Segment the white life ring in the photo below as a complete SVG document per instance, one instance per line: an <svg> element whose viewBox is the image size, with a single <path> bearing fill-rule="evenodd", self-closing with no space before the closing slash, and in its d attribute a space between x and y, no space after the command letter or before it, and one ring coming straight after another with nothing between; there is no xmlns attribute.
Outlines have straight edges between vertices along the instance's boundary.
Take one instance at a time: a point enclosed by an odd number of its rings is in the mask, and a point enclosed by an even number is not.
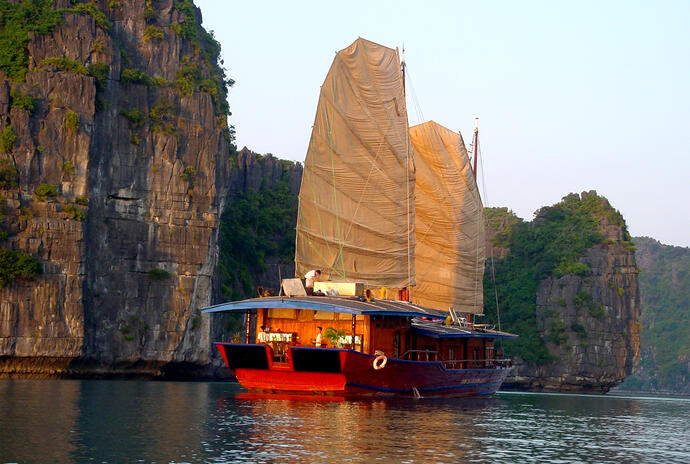
<svg viewBox="0 0 690 464"><path fill-rule="evenodd" d="M376 371L377 370L383 369L386 365L387 361L387 357L384 355L379 355L374 359L373 363L373 367Z"/></svg>

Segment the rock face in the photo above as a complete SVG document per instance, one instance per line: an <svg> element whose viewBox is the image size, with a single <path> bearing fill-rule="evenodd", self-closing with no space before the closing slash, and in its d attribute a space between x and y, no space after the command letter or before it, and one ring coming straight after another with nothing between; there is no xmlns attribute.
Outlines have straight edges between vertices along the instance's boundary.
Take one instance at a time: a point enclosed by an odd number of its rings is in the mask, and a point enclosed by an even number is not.
<svg viewBox="0 0 690 464"><path fill-rule="evenodd" d="M507 386L526 388L532 390L559 391L605 392L622 381L633 369L639 360L640 310L637 277L638 273L633 252L620 245L605 244L589 249L581 261L589 264L592 274L586 278L570 275L548 278L541 282L536 297L537 330L547 342L549 352L557 359L545 366L534 368L518 362L513 376L506 382ZM554 343L548 336L556 332L562 333L565 341L559 344ZM620 233L620 228L607 228L613 237Z"/></svg>
<svg viewBox="0 0 690 464"><path fill-rule="evenodd" d="M602 197L604 214L595 213L602 239L600 243L590 248L577 260L589 270L579 275L568 273L561 276L551 275L538 283L536 296L536 328L539 336L546 344L551 361L539 365L529 364L519 357L514 358L516 367L502 388L538 391L560 391L604 393L621 382L639 362L640 322L640 300L638 286L639 270L636 265L634 251L621 219L612 223L610 212L614 211ZM590 195L596 192L586 192L582 194L583 202Z"/></svg>
<svg viewBox="0 0 690 464"><path fill-rule="evenodd" d="M0 76L0 131L11 125L17 137L6 155L18 171L18 187L1 191L6 203L4 225L9 232L8 247L34 255L43 265L43 274L31 281L18 281L0 290L0 375L126 373L162 374L169 365L200 365L207 362L210 348L208 318L200 316L200 308L211 303L218 256L218 222L231 182L229 135L218 97L224 98L224 88L208 85L219 80L212 45L200 26L200 15L189 1L123 0L119 2L99 2L99 11L108 17L109 25L99 24L91 14L62 13L64 22L47 34L31 33L28 45L29 67L25 82L14 82ZM107 66L105 80L44 61L56 57L87 67L96 63ZM34 112L10 106L10 90L34 97L36 105ZM53 186L55 194L42 201L36 193L42 185ZM70 8L71 1L57 1L55 7Z"/></svg>
<svg viewBox="0 0 690 464"><path fill-rule="evenodd" d="M237 153L237 169L233 170L230 200L238 193L249 190L272 189L286 176L290 193L295 196L295 202L299 193L303 170L303 166L299 163L294 163L276 158L272 154L260 155L250 150L245 147ZM253 276L255 284L277 292L280 288L279 284L282 278L287 278L295 276L295 268L294 261L287 263L281 262L280 256L266 256L265 271ZM294 240L293 228L290 232L290 239ZM222 295L218 294L217 299L223 299Z"/></svg>
<svg viewBox="0 0 690 464"><path fill-rule="evenodd" d="M690 248L666 245L648 237L634 237L636 260L641 270L640 279L642 318L641 316L642 334L640 342L641 361L630 377L618 387L622 390L690 395L690 316Z"/></svg>

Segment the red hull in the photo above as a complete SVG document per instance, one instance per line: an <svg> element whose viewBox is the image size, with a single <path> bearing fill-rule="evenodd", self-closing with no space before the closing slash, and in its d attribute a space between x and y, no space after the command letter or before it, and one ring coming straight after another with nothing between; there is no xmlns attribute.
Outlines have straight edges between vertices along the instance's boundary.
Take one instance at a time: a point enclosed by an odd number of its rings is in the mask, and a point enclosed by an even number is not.
<svg viewBox="0 0 690 464"><path fill-rule="evenodd" d="M289 348L285 363L274 363L271 348L260 345L243 345L216 343L227 365L234 373L241 385L251 391L267 392L326 394L340 396L413 396L417 394L424 396L476 396L491 395L497 391L512 368L506 367L471 369L448 369L440 362L408 361L389 358L384 368L377 370L373 367L374 356L350 350L342 350L307 348ZM265 349L265 357L261 356Z"/></svg>

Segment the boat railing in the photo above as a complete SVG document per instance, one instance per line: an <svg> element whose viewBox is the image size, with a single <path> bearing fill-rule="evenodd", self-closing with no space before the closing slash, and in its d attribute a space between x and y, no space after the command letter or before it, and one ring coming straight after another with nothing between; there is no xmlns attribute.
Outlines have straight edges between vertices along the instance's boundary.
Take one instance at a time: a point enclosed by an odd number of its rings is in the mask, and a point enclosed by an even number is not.
<svg viewBox="0 0 690 464"><path fill-rule="evenodd" d="M443 361L438 351L426 350L408 350L399 358L405 360L422 361Z"/></svg>
<svg viewBox="0 0 690 464"><path fill-rule="evenodd" d="M458 360L447 360L441 361L446 369L477 369L508 368L512 366L512 359L462 359Z"/></svg>
<svg viewBox="0 0 690 464"><path fill-rule="evenodd" d="M444 360L438 351L428 350L408 350L399 358L403 360L422 361L440 361L446 369L461 369L480 368L484 369L497 368L507 368L512 366L512 359L470 359Z"/></svg>

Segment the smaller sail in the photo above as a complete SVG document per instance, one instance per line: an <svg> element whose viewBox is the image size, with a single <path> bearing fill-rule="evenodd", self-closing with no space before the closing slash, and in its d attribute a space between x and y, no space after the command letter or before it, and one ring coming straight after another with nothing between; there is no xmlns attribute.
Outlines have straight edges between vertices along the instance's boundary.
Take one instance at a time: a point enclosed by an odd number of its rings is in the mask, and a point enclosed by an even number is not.
<svg viewBox="0 0 690 464"><path fill-rule="evenodd" d="M483 313L483 278L485 255L483 208L476 182L461 135L431 121L410 128L411 141L414 148L416 173L415 190L415 254L416 286L411 289L411 301L422 306L447 311L452 307L458 312L478 314Z"/></svg>

